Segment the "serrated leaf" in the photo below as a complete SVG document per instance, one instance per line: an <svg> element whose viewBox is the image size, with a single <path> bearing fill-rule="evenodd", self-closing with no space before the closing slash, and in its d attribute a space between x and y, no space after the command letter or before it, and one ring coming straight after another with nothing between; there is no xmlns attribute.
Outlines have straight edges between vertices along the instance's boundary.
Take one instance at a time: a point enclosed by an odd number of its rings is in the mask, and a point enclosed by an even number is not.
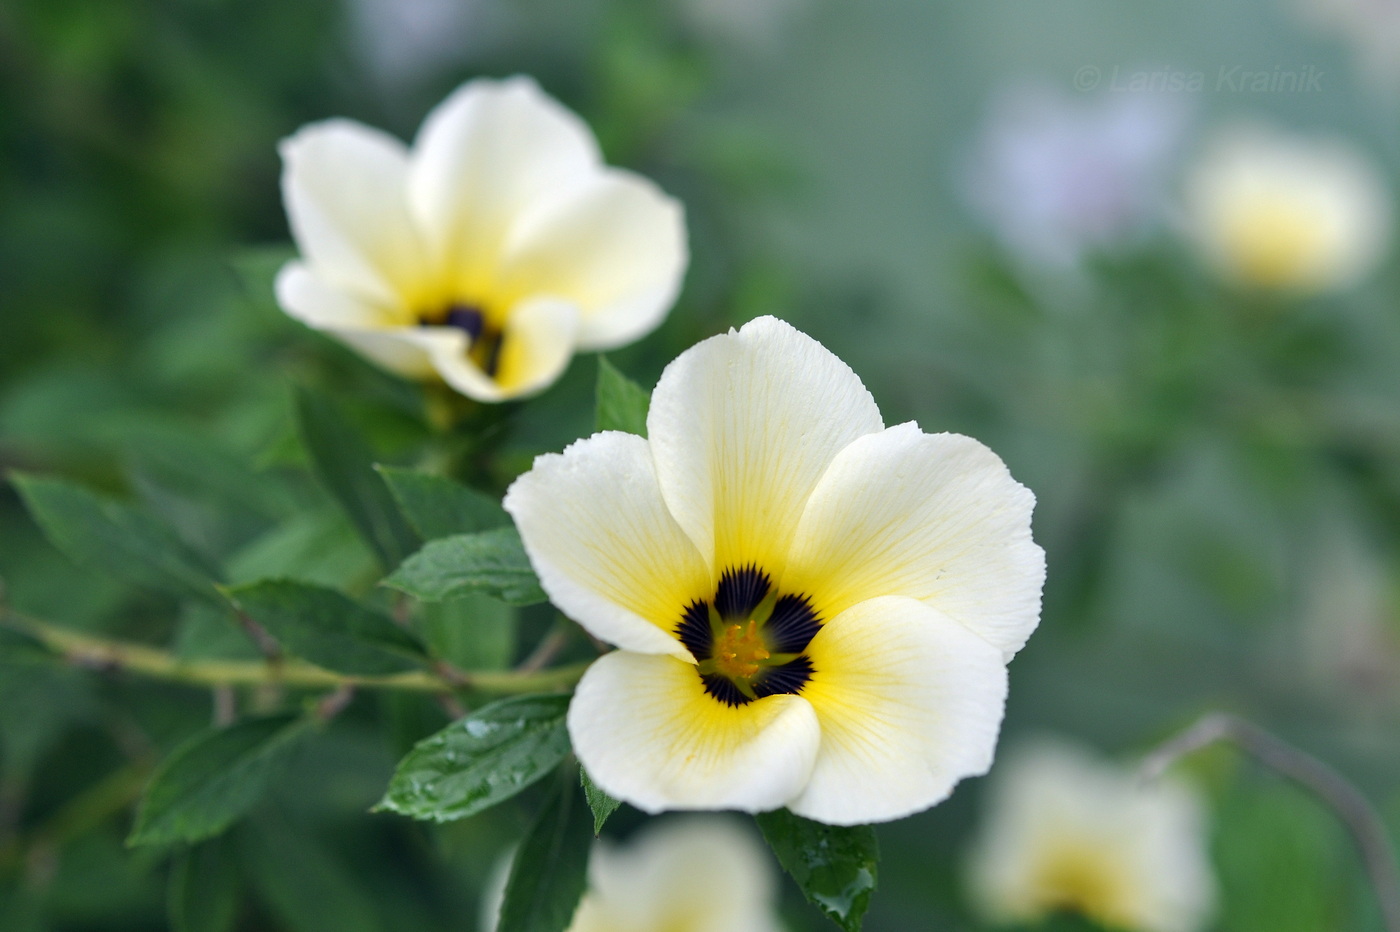
<svg viewBox="0 0 1400 932"><path fill-rule="evenodd" d="M235 861L221 840L215 839L180 853L173 861L168 892L168 913L172 932L230 932L237 917L239 888L239 877Z"/></svg>
<svg viewBox="0 0 1400 932"><path fill-rule="evenodd" d="M496 499L445 477L419 471L380 465L375 468L385 480L403 515L423 539L428 541L453 535L482 532L510 524L510 518Z"/></svg>
<svg viewBox="0 0 1400 932"><path fill-rule="evenodd" d="M388 675L414 667L414 659L423 655L423 647L413 636L386 617L365 607L338 591L295 581L269 580L229 589L226 593L248 617L265 628L292 653L320 667L353 675Z"/></svg>
<svg viewBox="0 0 1400 932"><path fill-rule="evenodd" d="M317 477L341 505L365 540L378 555L386 568L396 566L419 546L420 540L402 516L385 480L374 468L372 453L365 439L332 400L318 393L302 389L297 396L297 414L302 438Z"/></svg>
<svg viewBox="0 0 1400 932"><path fill-rule="evenodd" d="M586 771L580 766L580 778L585 797L593 816L593 831L595 836L599 835L607 820L620 806L620 802L596 786Z"/></svg>
<svg viewBox="0 0 1400 932"><path fill-rule="evenodd" d="M846 932L858 932L877 882L879 851L874 829L869 826L831 826L806 819L783 809L756 815L757 824L783 867L796 881L806 898Z"/></svg>
<svg viewBox="0 0 1400 932"><path fill-rule="evenodd" d="M126 504L107 498L79 485L59 479L13 473L11 481L49 540L77 563L100 568L129 583L166 592L182 597L195 597L217 602L220 598L214 586L220 579L217 570L153 517Z"/></svg>
<svg viewBox="0 0 1400 932"><path fill-rule="evenodd" d="M457 535L429 542L394 571L383 583L425 601L438 601L471 591L484 592L512 605L529 605L547 601L526 555L518 533L513 526L475 534Z"/></svg>
<svg viewBox="0 0 1400 932"><path fill-rule="evenodd" d="M157 769L143 795L128 845L168 844L176 842L195 842L217 835L254 807L309 731L308 722L292 714L282 714L246 720L225 728L203 731L176 749Z"/></svg>
<svg viewBox="0 0 1400 932"><path fill-rule="evenodd" d="M587 885L587 866L594 838L589 811L570 780L563 780L523 840L514 860L502 903L497 932L563 932L570 924Z"/></svg>
<svg viewBox="0 0 1400 932"><path fill-rule="evenodd" d="M564 695L540 695L509 698L487 705L417 744L399 764L379 808L420 819L444 822L471 816L513 796L549 773L571 749L565 721L570 696Z"/></svg>
<svg viewBox="0 0 1400 932"><path fill-rule="evenodd" d="M597 430L617 430L647 437L646 422L650 399L648 392L613 366L605 357L600 355L598 359L598 372L596 386L596 406L595 421Z"/></svg>

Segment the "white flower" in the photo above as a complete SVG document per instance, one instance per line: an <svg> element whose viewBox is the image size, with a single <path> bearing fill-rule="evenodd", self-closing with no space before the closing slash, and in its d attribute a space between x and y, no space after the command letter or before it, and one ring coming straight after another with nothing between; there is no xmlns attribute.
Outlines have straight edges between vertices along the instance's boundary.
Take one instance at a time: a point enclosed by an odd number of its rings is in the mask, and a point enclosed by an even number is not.
<svg viewBox="0 0 1400 932"><path fill-rule="evenodd" d="M620 847L601 839L594 846L588 866L588 887L566 932L780 932L772 859L754 836L731 819L689 816L650 823ZM505 869L495 878L484 904L483 929L495 930L506 881Z"/></svg>
<svg viewBox="0 0 1400 932"><path fill-rule="evenodd" d="M1041 86L1027 86L1010 89L994 102L979 133L964 187L971 208L998 239L1017 256L1036 265L1071 266L1088 252L1109 249L1142 235L1159 216L1165 199L1166 171L1180 144L1186 111L1178 100L1157 95L1122 93L1080 100Z"/></svg>
<svg viewBox="0 0 1400 932"><path fill-rule="evenodd" d="M1197 932L1210 920L1214 899L1214 882L1207 856L1203 811L1199 798L1184 784L1168 780L1144 783L1133 770L1109 765L1074 747L1043 741L1007 753L992 786L985 824L971 854L970 879L976 905L994 922L1028 922L1062 910L1076 912L1109 927L1134 932Z"/></svg>
<svg viewBox="0 0 1400 932"><path fill-rule="evenodd" d="M1206 259L1227 279L1248 287L1299 294L1311 294L1352 285L1371 272L1389 247L1392 220L1390 192L1374 166L1345 140L1291 136L1261 126L1243 125L1220 132L1206 149L1188 178L1185 206L1187 228Z"/></svg>
<svg viewBox="0 0 1400 932"><path fill-rule="evenodd" d="M282 143L283 192L293 234L304 258L284 266L275 286L280 304L291 315L342 340L383 367L414 378L441 378L459 392L485 402L536 393L557 379L575 351L613 348L635 340L658 326L676 297L686 262L686 238L680 206L644 178L605 166L587 126L523 77L503 81L478 80L462 86L428 116L412 149L376 130L344 119L309 125Z"/></svg>
<svg viewBox="0 0 1400 932"><path fill-rule="evenodd" d="M825 823L852 824L897 818L940 802L960 779L988 769L1003 715L1007 662L1036 627L1045 564L1029 533L1033 499L990 450L965 436L924 433L911 423L885 429L873 399L853 371L819 344L777 319L763 318L694 346L667 366L654 393L647 422L649 438L605 431L538 460L505 496L533 564L553 602L596 636L622 648L595 661L580 682L567 719L575 751L601 789L646 811L684 809L790 810Z"/></svg>

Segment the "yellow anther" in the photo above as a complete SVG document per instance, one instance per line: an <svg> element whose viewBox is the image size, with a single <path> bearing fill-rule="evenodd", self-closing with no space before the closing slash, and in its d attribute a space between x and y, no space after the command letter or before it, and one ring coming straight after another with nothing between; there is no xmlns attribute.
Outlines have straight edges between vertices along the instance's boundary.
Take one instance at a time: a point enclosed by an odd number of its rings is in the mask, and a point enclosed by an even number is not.
<svg viewBox="0 0 1400 932"><path fill-rule="evenodd" d="M768 660L771 655L755 621L751 620L745 625L735 623L728 625L719 637L714 654L716 671L734 679L751 677L759 671L763 661Z"/></svg>

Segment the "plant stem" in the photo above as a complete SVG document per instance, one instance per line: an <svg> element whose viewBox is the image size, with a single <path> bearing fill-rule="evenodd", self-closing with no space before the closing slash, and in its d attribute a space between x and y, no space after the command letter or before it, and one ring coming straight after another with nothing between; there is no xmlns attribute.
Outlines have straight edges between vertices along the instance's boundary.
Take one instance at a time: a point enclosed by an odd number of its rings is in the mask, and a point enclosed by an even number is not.
<svg viewBox="0 0 1400 932"><path fill-rule="evenodd" d="M182 660L168 652L137 643L85 634L4 610L0 624L28 635L75 665L93 669L125 672L156 679L204 687L274 684L291 688L336 689L343 687L445 693L466 689L489 693L507 694L556 691L574 684L588 664L577 664L540 671L462 671L451 681L432 672L416 671L386 676L351 676L328 671L301 661L285 659L273 666L263 661Z"/></svg>
<svg viewBox="0 0 1400 932"><path fill-rule="evenodd" d="M1212 712L1147 756L1142 766L1144 777L1155 780L1182 757L1219 741L1229 741L1262 763L1308 790L1329 806L1344 823L1353 837L1380 906L1387 932L1400 932L1400 866L1383 820L1365 796L1340 774L1324 762L1285 742L1264 729L1231 715Z"/></svg>

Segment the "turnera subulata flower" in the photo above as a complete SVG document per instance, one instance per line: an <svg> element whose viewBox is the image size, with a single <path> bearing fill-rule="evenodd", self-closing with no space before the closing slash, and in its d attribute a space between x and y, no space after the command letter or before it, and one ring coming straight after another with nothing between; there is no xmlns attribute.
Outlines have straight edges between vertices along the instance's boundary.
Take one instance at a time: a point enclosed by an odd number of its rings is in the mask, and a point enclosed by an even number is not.
<svg viewBox="0 0 1400 932"><path fill-rule="evenodd" d="M658 326L679 290L688 257L681 206L643 177L605 165L588 126L526 78L476 80L461 87L428 115L411 149L386 133L340 118L306 126L282 143L284 201L301 258L285 265L276 282L277 299L288 314L341 340L386 369L417 379L440 379L469 398L490 402L530 395L554 382L577 350L603 350L632 342Z"/></svg>
<svg viewBox="0 0 1400 932"><path fill-rule="evenodd" d="M784 928L778 920L775 875L772 859L753 831L726 817L685 816L650 823L620 845L603 838L594 844L588 867L588 885L567 932L779 932ZM482 927L495 930L507 874L503 869L487 898Z"/></svg>
<svg viewBox="0 0 1400 932"><path fill-rule="evenodd" d="M896 819L943 800L961 778L985 772L992 759L1007 690L1006 665L1037 625L1045 561L1031 537L1032 496L986 446L960 435L923 433L913 422L886 429L874 401L855 373L820 344L777 319L762 318L689 349L667 367L653 394L645 438L605 431L537 460L505 497L540 581L555 604L597 637L621 648L596 660L579 684L567 718L574 749L600 788L643 809L788 809L833 825Z"/></svg>
<svg viewBox="0 0 1400 932"><path fill-rule="evenodd" d="M1361 152L1343 140L1290 135L1258 125L1244 125L1225 130L1209 143L1188 177L1185 206L1187 228L1202 255L1224 278L1246 288L1305 296L1354 285L1373 270L1389 247L1392 223L1391 193L1378 171Z"/></svg>
<svg viewBox="0 0 1400 932"><path fill-rule="evenodd" d="M1006 757L995 775L984 824L970 863L970 881L975 901L991 922L1028 923L1060 911L1077 913L1110 928L1138 932L1199 932L1211 919L1215 887L1208 859L1203 804L1186 784L1167 779L1146 784L1134 770L1109 764L1071 746L1044 741L1016 749Z"/></svg>

